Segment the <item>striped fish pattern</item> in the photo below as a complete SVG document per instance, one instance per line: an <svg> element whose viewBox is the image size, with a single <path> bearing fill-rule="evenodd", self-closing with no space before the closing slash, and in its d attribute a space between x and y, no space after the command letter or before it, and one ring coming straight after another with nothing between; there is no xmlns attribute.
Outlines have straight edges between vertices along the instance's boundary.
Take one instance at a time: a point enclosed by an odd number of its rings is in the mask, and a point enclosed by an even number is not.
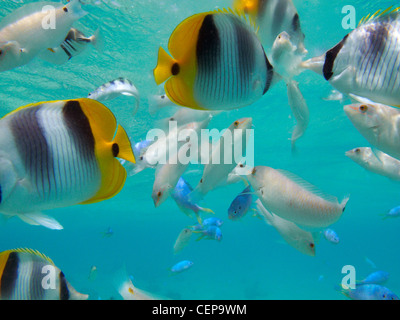
<svg viewBox="0 0 400 320"><path fill-rule="evenodd" d="M165 82L165 91L172 102L189 108L207 110L226 110L244 107L260 99L269 89L274 82L274 71L256 34L254 27L242 16L227 10L222 10L198 14L190 17L185 20L175 29L170 38L168 46L172 58L160 47L157 66L154 70L154 76L157 84Z"/></svg>
<svg viewBox="0 0 400 320"><path fill-rule="evenodd" d="M343 38L336 46L326 52L323 56L314 58L307 61L303 64L304 67L322 74L336 89L345 94L352 94L358 101L357 96L376 102L393 106L400 106L400 77L398 71L400 67L400 38L399 34L400 22L398 9L391 10L387 9L385 13L366 20L350 33Z"/></svg>
<svg viewBox="0 0 400 320"><path fill-rule="evenodd" d="M116 157L135 163L135 160L129 139L124 129L117 125L114 115L102 103L89 99L46 102L21 107L0 120L0 213L11 216L16 215L30 224L39 224L54 229L63 228L56 221L46 216L41 216L40 211L50 209L101 201L112 197L122 189L127 173Z"/></svg>
<svg viewBox="0 0 400 320"><path fill-rule="evenodd" d="M54 264L50 259L37 251L30 249L15 249L5 251L0 253L0 300L85 300L89 297L78 292L68 283L63 272L58 268ZM54 275L53 279L49 276Z"/></svg>
<svg viewBox="0 0 400 320"><path fill-rule="evenodd" d="M77 195L81 195L83 200L94 195L100 184L101 178L99 168L95 156L94 137L91 130L89 121L76 101L70 101L65 104L61 102L55 104L44 104L29 108L21 109L21 111L10 116L7 120L11 134L15 139L15 146L18 151L26 177L32 184L33 189L36 190L36 200L41 203L45 202L51 204L62 201L75 201Z"/></svg>
<svg viewBox="0 0 400 320"><path fill-rule="evenodd" d="M293 43L295 44L297 53L302 55L308 53L304 46L304 42L305 36L301 29L300 18L296 8L291 0L234 0L233 5L236 10L245 12L247 14L253 19L259 28L258 34L263 46L267 51L268 55L277 36L284 31L288 33Z"/></svg>

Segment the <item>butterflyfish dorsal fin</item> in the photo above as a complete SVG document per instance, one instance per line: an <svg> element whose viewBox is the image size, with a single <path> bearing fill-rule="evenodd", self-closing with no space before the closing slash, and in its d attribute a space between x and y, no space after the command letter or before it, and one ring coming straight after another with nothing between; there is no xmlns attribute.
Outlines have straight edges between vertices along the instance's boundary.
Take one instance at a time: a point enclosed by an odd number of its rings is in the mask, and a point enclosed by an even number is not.
<svg viewBox="0 0 400 320"><path fill-rule="evenodd" d="M393 6L391 6L386 9L382 11L382 9L377 10L376 12L372 14L368 14L368 15L363 17L358 24L358 26L360 26L377 19L385 16L399 11L400 9L400 7L393 8Z"/></svg>
<svg viewBox="0 0 400 320"><path fill-rule="evenodd" d="M28 248L18 248L14 249L8 250L9 252L24 253L32 254L41 258L47 261L53 265L54 265L54 262L47 256L37 250Z"/></svg>

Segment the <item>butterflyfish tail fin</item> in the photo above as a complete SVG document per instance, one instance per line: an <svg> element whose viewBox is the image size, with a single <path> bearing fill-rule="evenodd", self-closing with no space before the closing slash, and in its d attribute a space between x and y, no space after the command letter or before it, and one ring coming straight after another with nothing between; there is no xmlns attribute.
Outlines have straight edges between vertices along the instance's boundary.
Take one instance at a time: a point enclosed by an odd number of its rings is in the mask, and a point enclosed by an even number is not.
<svg viewBox="0 0 400 320"><path fill-rule="evenodd" d="M112 145L114 156L116 156L130 162L135 163L136 163L135 156L134 156L130 140L124 128L120 125L118 125L118 127L117 132Z"/></svg>
<svg viewBox="0 0 400 320"><path fill-rule="evenodd" d="M161 47L159 48L158 57L158 62L156 67L153 72L156 84L159 85L161 84L170 78L173 75L172 72L173 65L177 62Z"/></svg>

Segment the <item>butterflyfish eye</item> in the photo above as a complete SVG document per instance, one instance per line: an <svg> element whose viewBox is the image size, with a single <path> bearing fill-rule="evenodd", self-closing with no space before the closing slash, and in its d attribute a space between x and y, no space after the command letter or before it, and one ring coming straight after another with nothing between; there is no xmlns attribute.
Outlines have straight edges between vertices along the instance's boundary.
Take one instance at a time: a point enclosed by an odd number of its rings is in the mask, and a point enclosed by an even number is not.
<svg viewBox="0 0 400 320"><path fill-rule="evenodd" d="M367 111L368 110L368 106L366 105L361 105L359 108L362 113L363 111L363 113Z"/></svg>
<svg viewBox="0 0 400 320"><path fill-rule="evenodd" d="M178 63L174 63L172 66L171 71L172 75L176 76L177 75L178 75L180 71L180 67Z"/></svg>
<svg viewBox="0 0 400 320"><path fill-rule="evenodd" d="M119 147L117 143L114 143L112 146L112 152L114 157L117 157L119 153Z"/></svg>
<svg viewBox="0 0 400 320"><path fill-rule="evenodd" d="M140 156L140 160L143 160L143 156Z"/></svg>
<svg viewBox="0 0 400 320"><path fill-rule="evenodd" d="M63 11L66 12L68 12L68 8L67 7L63 7Z"/></svg>

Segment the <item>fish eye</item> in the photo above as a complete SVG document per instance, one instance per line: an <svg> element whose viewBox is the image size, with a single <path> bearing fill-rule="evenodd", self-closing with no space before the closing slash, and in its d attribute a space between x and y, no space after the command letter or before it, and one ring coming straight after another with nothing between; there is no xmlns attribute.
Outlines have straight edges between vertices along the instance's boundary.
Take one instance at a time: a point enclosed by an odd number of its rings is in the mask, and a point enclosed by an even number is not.
<svg viewBox="0 0 400 320"><path fill-rule="evenodd" d="M239 121L235 121L234 124L235 127L239 126Z"/></svg>
<svg viewBox="0 0 400 320"><path fill-rule="evenodd" d="M243 168L245 166L242 164L240 164L239 167Z"/></svg>
<svg viewBox="0 0 400 320"><path fill-rule="evenodd" d="M360 151L360 148L356 148L355 151L356 153L360 153L361 149Z"/></svg>
<svg viewBox="0 0 400 320"><path fill-rule="evenodd" d="M164 99L165 97L165 95L161 95L161 99Z"/></svg>
<svg viewBox="0 0 400 320"><path fill-rule="evenodd" d="M158 197L161 197L162 193L160 190L157 194Z"/></svg>
<svg viewBox="0 0 400 320"><path fill-rule="evenodd" d="M0 48L0 56L3 52Z"/></svg>
<svg viewBox="0 0 400 320"><path fill-rule="evenodd" d="M359 110L363 113L364 113L368 110L368 106L366 105L361 105L359 108Z"/></svg>
<svg viewBox="0 0 400 320"><path fill-rule="evenodd" d="M140 160L143 160L143 156L140 156Z"/></svg>
<svg viewBox="0 0 400 320"><path fill-rule="evenodd" d="M68 12L68 8L67 7L63 7L63 11L66 12Z"/></svg>
<svg viewBox="0 0 400 320"><path fill-rule="evenodd" d="M315 244L314 246L314 243L311 243L309 244L310 248L314 248Z"/></svg>

